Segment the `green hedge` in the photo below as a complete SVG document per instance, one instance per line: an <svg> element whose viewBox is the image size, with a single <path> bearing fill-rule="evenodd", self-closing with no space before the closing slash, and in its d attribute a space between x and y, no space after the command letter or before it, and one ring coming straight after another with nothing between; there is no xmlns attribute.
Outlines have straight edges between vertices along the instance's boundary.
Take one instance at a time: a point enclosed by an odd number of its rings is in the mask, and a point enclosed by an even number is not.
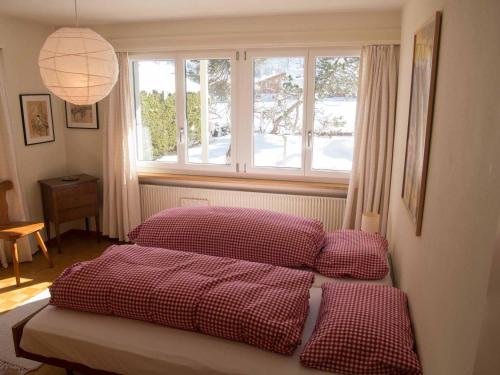
<svg viewBox="0 0 500 375"><path fill-rule="evenodd" d="M175 95L170 94L166 96L162 93L154 91L149 93L143 91L140 93L142 126L147 129L151 140L153 160L176 151L177 143L176 110ZM190 145L199 144L201 139L200 102L200 97L199 93L193 93L189 92L187 96L187 116L189 137Z"/></svg>

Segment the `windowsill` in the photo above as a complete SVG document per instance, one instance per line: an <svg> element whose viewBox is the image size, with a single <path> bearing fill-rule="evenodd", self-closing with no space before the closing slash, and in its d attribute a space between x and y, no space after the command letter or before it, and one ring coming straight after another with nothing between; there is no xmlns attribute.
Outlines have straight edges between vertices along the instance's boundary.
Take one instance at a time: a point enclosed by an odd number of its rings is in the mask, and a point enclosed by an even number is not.
<svg viewBox="0 0 500 375"><path fill-rule="evenodd" d="M147 173L143 172L139 174L139 183L144 184L163 185L176 186L219 189L262 192L280 193L338 197L345 197L347 194L348 184L321 182L310 182L285 180L230 177L191 175L164 173Z"/></svg>

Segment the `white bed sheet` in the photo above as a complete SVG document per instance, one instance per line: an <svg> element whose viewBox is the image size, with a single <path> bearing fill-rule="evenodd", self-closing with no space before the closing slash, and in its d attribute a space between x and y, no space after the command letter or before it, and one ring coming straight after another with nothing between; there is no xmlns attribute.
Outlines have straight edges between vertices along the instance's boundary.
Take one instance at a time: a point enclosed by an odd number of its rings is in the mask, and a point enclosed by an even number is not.
<svg viewBox="0 0 500 375"><path fill-rule="evenodd" d="M310 375L327 373L303 367L300 363L299 357L303 347L311 335L317 318L321 297L320 283L333 280L320 275L310 290L310 310L302 336L302 343L291 357L268 352L246 344L234 342L198 333L180 330L145 322L122 318L74 311L49 305L26 324L20 345L24 350L41 355L84 364L90 367L122 374L139 375L158 375L162 374L183 375L281 375ZM382 284L390 284L390 277L375 283Z"/></svg>
<svg viewBox="0 0 500 375"><path fill-rule="evenodd" d="M386 275L382 280L363 280L346 278L342 279L334 278L329 278L320 274L315 272L315 279L313 285L315 287L321 287L322 284L326 282L333 281L344 282L357 283L380 284L393 286L393 282L391 274L392 273L391 266L390 256L388 252L387 257L387 262L389 271Z"/></svg>
<svg viewBox="0 0 500 375"><path fill-rule="evenodd" d="M320 274L315 273L315 277L313 287L320 288L323 283L332 281L341 282L358 283L373 284L388 285L393 286L392 277L389 271L388 274L381 280L369 280L349 279L347 278L345 279L329 278Z"/></svg>

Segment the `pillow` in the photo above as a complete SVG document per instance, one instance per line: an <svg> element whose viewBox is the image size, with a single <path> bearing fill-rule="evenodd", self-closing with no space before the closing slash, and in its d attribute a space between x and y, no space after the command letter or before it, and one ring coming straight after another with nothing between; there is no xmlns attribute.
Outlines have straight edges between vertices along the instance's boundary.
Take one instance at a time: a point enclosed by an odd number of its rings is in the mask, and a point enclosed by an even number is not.
<svg viewBox="0 0 500 375"><path fill-rule="evenodd" d="M387 274L389 270L387 258L387 240L378 234L369 233L357 230L339 230L325 234L325 244L315 261L314 269L322 275L333 278L352 278L366 280L376 280L383 279Z"/></svg>
<svg viewBox="0 0 500 375"><path fill-rule="evenodd" d="M333 282L322 285L323 294L317 323L314 331L300 356L301 363L305 366L325 371L356 375L378 375L397 374L418 375L422 373L418 357L414 350L414 342L408 310L406 294L393 287L382 285L344 283Z"/></svg>
<svg viewBox="0 0 500 375"><path fill-rule="evenodd" d="M324 241L324 234L322 223L316 220L263 210L227 207L203 207L188 207L167 209L151 217L128 234L130 241L142 246L158 247L181 251L192 252L215 256L233 258L288 267L312 267Z"/></svg>

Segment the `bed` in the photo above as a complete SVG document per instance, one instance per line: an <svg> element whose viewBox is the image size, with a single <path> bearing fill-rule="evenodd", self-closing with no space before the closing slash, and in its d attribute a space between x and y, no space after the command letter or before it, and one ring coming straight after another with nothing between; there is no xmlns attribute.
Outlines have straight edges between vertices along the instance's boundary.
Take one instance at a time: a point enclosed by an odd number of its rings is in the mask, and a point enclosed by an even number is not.
<svg viewBox="0 0 500 375"><path fill-rule="evenodd" d="M302 366L298 358L315 328L322 297L322 285L329 282L362 283L392 285L390 272L381 280L336 279L315 273L312 283L312 272L307 272L310 277L309 282L302 290L301 304L306 310L309 295L309 312L302 322L304 329L296 333L294 344L301 343L290 356L278 354L246 344L204 334L146 322L127 315L123 317L85 312L94 310L64 308L50 305L13 327L16 355L72 370L94 374L176 374L180 375L201 374L215 375L232 374L244 375L287 374L293 375L326 373ZM234 262L227 260L241 257L246 264L244 273L260 264L283 269L302 268L311 271L315 265L315 260L324 243L325 235L321 224L313 220L268 212L230 208L196 208L166 211L149 219L129 234L137 245L112 247L106 250L107 267L123 269L111 260L128 253L126 268L132 265L134 275L137 269L135 249L147 250L147 258L154 255L158 263L152 261L151 266L164 262L164 258L171 256L187 258L188 250L198 262L188 264L201 264L203 257L216 257L209 262L213 270L212 262ZM90 278L91 285L100 285L89 296L93 302L70 289L61 294L72 300L78 297L85 304L94 305L94 295L100 295L104 284L95 284L100 276L96 273L96 279ZM69 268L59 277L73 277L83 267L77 264L75 274ZM381 259L386 271L390 268L389 258L385 266L385 248ZM77 285L82 293L93 287L88 284ZM270 331L263 330L260 337L268 339ZM279 306L273 303L282 297L278 293L269 305ZM150 274L143 274L137 281L151 278ZM52 304L57 299L52 286ZM171 306L164 302L153 306ZM360 262L362 268L371 263ZM137 306L132 301L125 306ZM143 298L136 291L134 297ZM149 268L149 260L143 260ZM115 274L115 280L122 279Z"/></svg>
<svg viewBox="0 0 500 375"><path fill-rule="evenodd" d="M49 305L25 322L21 322L15 329L17 339L16 348L18 355L51 364L90 373L137 374L166 374L187 375L196 374L219 375L234 374L243 375L288 374L293 375L326 373L301 366L298 357L314 328L321 299L321 283L334 280L316 274L315 282L310 291L310 310L302 336L302 343L291 358L259 349L243 343L238 343L198 333L185 331L129 319L74 311ZM379 284L393 285L389 274L384 280L370 282ZM356 280L335 280L341 282L361 282Z"/></svg>

